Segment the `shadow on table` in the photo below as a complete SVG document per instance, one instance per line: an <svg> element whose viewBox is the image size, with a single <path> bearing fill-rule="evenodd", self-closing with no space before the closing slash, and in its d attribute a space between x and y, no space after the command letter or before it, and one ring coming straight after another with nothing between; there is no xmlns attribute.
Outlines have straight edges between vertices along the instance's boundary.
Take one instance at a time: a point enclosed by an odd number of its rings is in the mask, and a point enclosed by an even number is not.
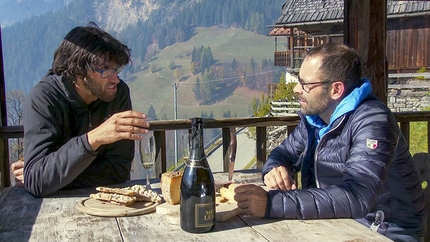
<svg viewBox="0 0 430 242"><path fill-rule="evenodd" d="M27 192L24 188L8 187L3 190L0 199L0 241L27 241L30 239L31 233L40 209L43 199L34 197Z"/></svg>

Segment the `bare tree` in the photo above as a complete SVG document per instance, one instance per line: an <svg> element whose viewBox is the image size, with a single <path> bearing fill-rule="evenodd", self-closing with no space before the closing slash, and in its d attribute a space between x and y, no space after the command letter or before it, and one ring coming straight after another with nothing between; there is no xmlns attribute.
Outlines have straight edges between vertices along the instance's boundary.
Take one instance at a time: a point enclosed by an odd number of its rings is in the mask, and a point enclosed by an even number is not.
<svg viewBox="0 0 430 242"><path fill-rule="evenodd" d="M23 122L23 108L25 97L23 90L12 90L7 93L6 102L7 100L7 110L8 126L19 126L23 125L22 120ZM17 160L23 158L23 138L16 139L9 139L9 156L11 163Z"/></svg>

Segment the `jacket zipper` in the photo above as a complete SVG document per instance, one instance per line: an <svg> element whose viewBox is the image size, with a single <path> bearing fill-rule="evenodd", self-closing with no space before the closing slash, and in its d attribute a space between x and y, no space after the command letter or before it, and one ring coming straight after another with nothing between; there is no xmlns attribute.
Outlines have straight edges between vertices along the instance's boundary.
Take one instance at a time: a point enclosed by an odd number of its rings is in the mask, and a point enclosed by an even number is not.
<svg viewBox="0 0 430 242"><path fill-rule="evenodd" d="M92 116L90 111L89 113L89 128L93 127L92 126Z"/></svg>
<svg viewBox="0 0 430 242"><path fill-rule="evenodd" d="M324 134L320 139L320 140L317 145L315 149L314 160L315 179L317 189L318 188L320 188L319 183L318 175L317 164L317 159L318 149L320 145L323 138L328 134L332 132L338 128L344 121L346 117L345 115L344 115L337 125Z"/></svg>

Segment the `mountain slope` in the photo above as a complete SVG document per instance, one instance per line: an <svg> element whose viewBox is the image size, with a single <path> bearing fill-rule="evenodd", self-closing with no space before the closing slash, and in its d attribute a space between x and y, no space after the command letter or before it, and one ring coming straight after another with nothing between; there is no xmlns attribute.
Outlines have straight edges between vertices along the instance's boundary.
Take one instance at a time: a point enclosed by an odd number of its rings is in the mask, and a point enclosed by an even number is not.
<svg viewBox="0 0 430 242"><path fill-rule="evenodd" d="M85 25L90 21L94 21L102 28L120 39L132 49L133 66L125 69L121 75L131 86L134 105L137 110L147 111L150 105L154 106L160 119L165 115L169 118L173 118L173 83L179 80L178 97L178 118L200 115L200 112L214 112L216 118L229 110L232 115L247 116L249 103L252 98L261 96L259 92L249 91L246 87L262 91L267 82L277 79L269 76L263 78L259 85L259 79L249 80L241 76L252 75L260 71L244 66L252 62L256 65L263 65L262 60L272 59L274 46L272 38L265 35L268 30L265 26L275 22L284 0L259 1L239 0L101 0L65 0L68 4L56 11L49 11L42 15L32 17L27 20L2 29L2 34L6 87L6 91L23 90L25 94L39 81L50 67L54 52L68 31L78 25ZM226 82L237 83L234 88L239 87L236 91L232 87L224 94L217 94L215 99L199 103L194 97L193 89L197 78L190 70L192 49L202 47L211 48L216 63L212 70L220 72L235 60L245 67L236 74L222 75ZM175 73L169 66L172 60L181 72ZM264 72L271 68L272 62L266 61ZM209 108L200 104L219 102ZM45 1L50 2L55 0L31 0L35 2ZM254 86L248 85L250 81L254 82ZM183 108L182 102L186 103L187 107Z"/></svg>
<svg viewBox="0 0 430 242"><path fill-rule="evenodd" d="M174 89L173 85L176 80L174 76L174 71L169 69L169 63L173 60L182 71L181 81L178 82L177 97L178 118L186 118L200 115L202 111L208 113L213 112L215 118L221 118L224 112L230 111L232 115L242 116L246 116L250 115L249 104L254 97L261 98L262 91L252 91L244 87L240 87L229 97L213 105L200 105L195 98L193 91L196 81L196 76L191 73L191 53L194 47L199 47L203 45L211 48L215 59L219 62L231 62L234 58L239 62L249 62L252 56L258 64L262 59L273 59L274 44L271 37L259 35L251 32L233 28L227 29L213 27L211 28L196 28L196 34L188 41L167 47L158 53L158 54L150 63L150 65L156 65L158 72L152 73L148 70L141 71L129 76L126 80L131 90L133 105L136 110L147 112L149 107L152 105L160 118L165 114L169 119L173 119L174 103L173 97L174 93ZM238 82L241 80L236 76L228 76L229 82ZM277 69L273 72L279 73L281 69Z"/></svg>

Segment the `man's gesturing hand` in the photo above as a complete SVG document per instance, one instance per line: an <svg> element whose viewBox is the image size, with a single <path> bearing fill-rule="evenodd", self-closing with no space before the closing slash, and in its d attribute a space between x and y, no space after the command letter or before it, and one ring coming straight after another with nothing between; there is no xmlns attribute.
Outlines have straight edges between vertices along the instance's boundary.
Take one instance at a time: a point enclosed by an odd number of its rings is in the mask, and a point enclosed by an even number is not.
<svg viewBox="0 0 430 242"><path fill-rule="evenodd" d="M236 187L234 191L235 193L234 199L238 202L238 207L242 209L242 214L249 215L260 218L264 217L266 211L267 201L267 192L261 187L254 184L247 184L241 185Z"/></svg>
<svg viewBox="0 0 430 242"><path fill-rule="evenodd" d="M285 167L282 166L274 168L264 176L264 183L270 188L280 189L280 190L284 191L289 190L293 190L297 188L295 183L294 180Z"/></svg>
<svg viewBox="0 0 430 242"><path fill-rule="evenodd" d="M88 142L93 150L97 150L100 145L109 144L123 139L136 140L142 139L141 138L140 134L144 134L148 133L149 124L146 119L148 117L144 114L139 112L133 111L124 111L113 115L103 123L99 126L91 131L87 133L88 138Z"/></svg>

